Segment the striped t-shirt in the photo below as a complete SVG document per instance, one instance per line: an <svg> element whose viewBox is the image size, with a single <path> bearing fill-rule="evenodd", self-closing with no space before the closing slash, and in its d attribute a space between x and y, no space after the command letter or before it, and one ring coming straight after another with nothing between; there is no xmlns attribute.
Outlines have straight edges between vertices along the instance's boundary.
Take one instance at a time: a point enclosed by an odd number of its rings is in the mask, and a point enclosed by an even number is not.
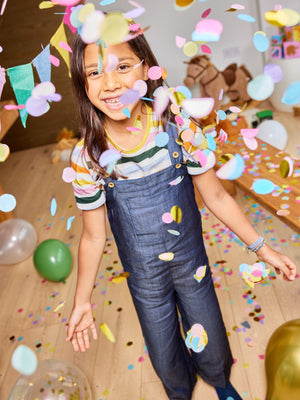
<svg viewBox="0 0 300 400"><path fill-rule="evenodd" d="M164 131L162 125L157 123L154 112L148 106L148 118L147 127L144 136L139 145L132 149L126 150L117 145L109 135L107 134L109 148L118 150L121 156L115 167L115 172L126 178L118 177L118 179L136 179L144 177L164 169L171 165L171 161L168 150L168 145L161 147L156 144L155 139L159 133ZM89 156L84 150L84 139L81 139L74 148L71 160L71 164L76 174L76 178L72 183L76 201L78 208L84 210L90 210L95 209L104 204L106 199L103 178L97 178L97 173L92 167ZM188 173L192 175L202 174L213 166L215 162L214 149L209 147L211 142L215 140L209 135L204 136L199 127L186 117L180 116L180 125L178 125L178 138L177 142L182 145L183 155L183 159L187 167Z"/></svg>

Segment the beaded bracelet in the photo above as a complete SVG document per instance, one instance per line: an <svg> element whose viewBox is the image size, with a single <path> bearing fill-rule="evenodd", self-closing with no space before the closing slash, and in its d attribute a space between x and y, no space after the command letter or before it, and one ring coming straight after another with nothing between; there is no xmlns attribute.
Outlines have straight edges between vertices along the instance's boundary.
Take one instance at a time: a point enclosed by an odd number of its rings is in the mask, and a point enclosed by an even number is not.
<svg viewBox="0 0 300 400"><path fill-rule="evenodd" d="M266 243L265 239L263 237L259 237L257 241L252 244L253 245L246 246L246 249L251 251L252 252L256 252L262 248Z"/></svg>

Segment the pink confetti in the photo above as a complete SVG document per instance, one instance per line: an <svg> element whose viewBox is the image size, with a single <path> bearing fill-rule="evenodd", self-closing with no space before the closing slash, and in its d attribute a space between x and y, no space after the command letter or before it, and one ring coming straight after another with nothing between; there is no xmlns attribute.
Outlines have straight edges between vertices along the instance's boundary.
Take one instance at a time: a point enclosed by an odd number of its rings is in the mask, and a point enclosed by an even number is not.
<svg viewBox="0 0 300 400"><path fill-rule="evenodd" d="M209 46L208 48L208 46L204 44L200 46L201 50L204 54L211 54L212 52L210 48Z"/></svg>
<svg viewBox="0 0 300 400"><path fill-rule="evenodd" d="M233 4L232 3L231 8L233 8L237 10L241 10L245 9L245 6L244 6L240 4Z"/></svg>
<svg viewBox="0 0 300 400"><path fill-rule="evenodd" d="M71 167L66 167L63 171L62 177L63 181L67 182L68 183L73 182L76 178L76 174L75 170Z"/></svg>
<svg viewBox="0 0 300 400"><path fill-rule="evenodd" d="M110 72L114 70L117 66L119 62L119 60L117 56L113 54L109 54L108 57L108 64L105 70L105 72Z"/></svg>
<svg viewBox="0 0 300 400"><path fill-rule="evenodd" d="M156 80L161 78L162 76L162 72L161 67L157 66L152 66L154 67L149 68L148 73L148 77L152 80Z"/></svg>
<svg viewBox="0 0 300 400"><path fill-rule="evenodd" d="M162 220L163 222L168 224L173 222L173 218L171 214L172 213L166 212L168 213L164 213L162 216Z"/></svg>
<svg viewBox="0 0 300 400"><path fill-rule="evenodd" d="M210 8L206 10L205 10L201 16L202 18L206 18L211 12L211 8Z"/></svg>
<svg viewBox="0 0 300 400"><path fill-rule="evenodd" d="M16 110L23 109L25 108L25 104L19 105L12 105L6 104L8 105L4 105L4 108L7 110Z"/></svg>
<svg viewBox="0 0 300 400"><path fill-rule="evenodd" d="M56 57L52 55L49 56L49 62L50 60L51 64L57 67L60 65L60 60Z"/></svg>
<svg viewBox="0 0 300 400"><path fill-rule="evenodd" d="M64 49L69 52L72 53L72 51L71 47L68 45L69 44L63 41L61 41L60 40L59 45L62 49Z"/></svg>
<svg viewBox="0 0 300 400"><path fill-rule="evenodd" d="M178 48L182 48L186 42L186 39L182 37L178 36L176 36L176 45Z"/></svg>

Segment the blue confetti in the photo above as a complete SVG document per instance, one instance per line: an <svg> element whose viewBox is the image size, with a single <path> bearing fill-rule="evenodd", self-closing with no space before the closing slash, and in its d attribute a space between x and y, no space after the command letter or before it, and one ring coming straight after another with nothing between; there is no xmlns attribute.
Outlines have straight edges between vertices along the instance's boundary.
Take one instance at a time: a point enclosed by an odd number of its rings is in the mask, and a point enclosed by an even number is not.
<svg viewBox="0 0 300 400"><path fill-rule="evenodd" d="M255 18L247 14L238 14L238 18L245 21L250 22L255 22Z"/></svg>
<svg viewBox="0 0 300 400"><path fill-rule="evenodd" d="M53 198L51 202L51 204L50 211L52 216L54 216L56 214L57 208L57 204L55 198Z"/></svg>
<svg viewBox="0 0 300 400"><path fill-rule="evenodd" d="M76 216L71 216L73 217L69 217L67 221L67 229L68 231L71 227L71 225L75 217Z"/></svg>

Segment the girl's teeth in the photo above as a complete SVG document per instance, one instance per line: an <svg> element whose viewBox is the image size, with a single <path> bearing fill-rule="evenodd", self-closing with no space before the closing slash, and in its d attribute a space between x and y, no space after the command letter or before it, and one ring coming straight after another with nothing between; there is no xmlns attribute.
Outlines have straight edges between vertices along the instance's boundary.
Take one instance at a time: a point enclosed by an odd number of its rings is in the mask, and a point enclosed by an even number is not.
<svg viewBox="0 0 300 400"><path fill-rule="evenodd" d="M113 104L118 104L119 102L119 100L105 100L106 103Z"/></svg>

